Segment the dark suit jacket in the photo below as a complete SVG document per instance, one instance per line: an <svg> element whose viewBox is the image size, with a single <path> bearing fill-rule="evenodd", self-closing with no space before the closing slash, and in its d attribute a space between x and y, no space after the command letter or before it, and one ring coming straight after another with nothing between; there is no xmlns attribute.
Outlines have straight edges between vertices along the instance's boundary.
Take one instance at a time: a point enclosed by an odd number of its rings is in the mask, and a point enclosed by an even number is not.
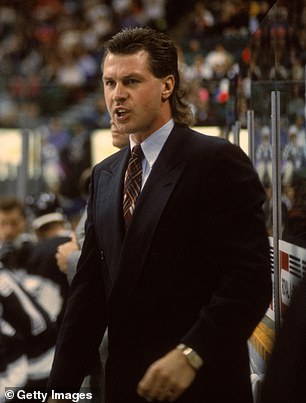
<svg viewBox="0 0 306 403"><path fill-rule="evenodd" d="M269 265L269 249L262 209L265 194L249 160L240 148L222 139L205 136L183 127L175 125L156 162L138 200L132 221L126 234L124 234L122 212L122 196L123 179L129 156L127 147L94 167L86 228L86 236L61 333L59 337L56 357L49 384L50 388L78 387L93 361L107 324L109 329L109 357L106 373L107 403L128 403L145 402L136 395L136 386L149 365L182 342L194 348L203 358L205 363L192 386L178 401L187 403L222 402L251 402L249 367L246 341L265 312L271 296L271 279Z"/></svg>

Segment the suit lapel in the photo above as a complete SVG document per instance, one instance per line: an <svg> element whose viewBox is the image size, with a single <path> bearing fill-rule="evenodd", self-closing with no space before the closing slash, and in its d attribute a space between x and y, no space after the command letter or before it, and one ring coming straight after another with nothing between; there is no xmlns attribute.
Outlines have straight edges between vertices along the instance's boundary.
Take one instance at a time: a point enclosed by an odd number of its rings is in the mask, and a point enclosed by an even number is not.
<svg viewBox="0 0 306 403"><path fill-rule="evenodd" d="M97 196L96 207L96 222L101 224L101 228L97 229L97 233L99 237L105 255L107 259L110 270L110 277L112 284L114 281L116 273L114 269L117 265L118 256L122 246L122 241L124 234L122 215L122 193L123 179L129 155L129 150L127 148L118 154L118 158L110 165L107 170L102 170L99 176L98 181L97 189L99 189Z"/></svg>
<svg viewBox="0 0 306 403"><path fill-rule="evenodd" d="M121 305L125 298L130 296L137 282L138 277L141 272L156 228L162 213L169 199L187 164L182 153L186 136L181 133L178 129L174 129L171 133L155 164L138 200L131 223L123 242L118 268L118 274L112 291L110 297L110 302L119 299Z"/></svg>

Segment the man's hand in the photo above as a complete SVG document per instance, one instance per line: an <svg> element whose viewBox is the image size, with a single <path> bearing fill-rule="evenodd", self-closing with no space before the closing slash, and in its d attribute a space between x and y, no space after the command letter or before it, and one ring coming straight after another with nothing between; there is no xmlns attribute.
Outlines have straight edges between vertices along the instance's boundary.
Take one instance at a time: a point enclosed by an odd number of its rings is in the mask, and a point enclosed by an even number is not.
<svg viewBox="0 0 306 403"><path fill-rule="evenodd" d="M137 391L140 396L150 402L155 400L162 401L167 401L174 402L192 383L196 375L196 370L192 368L181 351L177 349L174 349L160 359L154 362L148 369L138 385Z"/></svg>
<svg viewBox="0 0 306 403"><path fill-rule="evenodd" d="M79 247L75 236L74 233L71 237L71 241L69 241L58 246L56 255L55 255L58 267L63 273L67 273L68 263L68 259L73 251L75 251L79 250Z"/></svg>

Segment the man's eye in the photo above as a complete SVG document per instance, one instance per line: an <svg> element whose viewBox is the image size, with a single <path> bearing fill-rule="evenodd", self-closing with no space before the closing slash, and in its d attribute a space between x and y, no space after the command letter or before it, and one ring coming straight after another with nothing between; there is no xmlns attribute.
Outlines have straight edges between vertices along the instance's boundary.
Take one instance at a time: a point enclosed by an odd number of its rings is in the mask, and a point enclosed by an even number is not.
<svg viewBox="0 0 306 403"><path fill-rule="evenodd" d="M105 82L104 80L104 85L108 87L113 87L115 85L114 81L110 80L106 80Z"/></svg>
<svg viewBox="0 0 306 403"><path fill-rule="evenodd" d="M134 84L138 83L138 80L137 80L133 78L130 78L126 80L126 83L129 84Z"/></svg>

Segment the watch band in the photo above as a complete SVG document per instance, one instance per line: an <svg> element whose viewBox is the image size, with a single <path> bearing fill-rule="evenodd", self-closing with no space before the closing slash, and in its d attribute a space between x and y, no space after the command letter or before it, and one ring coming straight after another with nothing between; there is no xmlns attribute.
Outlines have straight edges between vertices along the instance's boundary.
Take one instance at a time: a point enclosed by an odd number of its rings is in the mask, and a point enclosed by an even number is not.
<svg viewBox="0 0 306 403"><path fill-rule="evenodd" d="M183 353L186 358L188 362L192 367L194 369L197 371L202 367L203 363L204 363L202 358L198 355L196 351L182 343L176 346L177 350L178 349Z"/></svg>

